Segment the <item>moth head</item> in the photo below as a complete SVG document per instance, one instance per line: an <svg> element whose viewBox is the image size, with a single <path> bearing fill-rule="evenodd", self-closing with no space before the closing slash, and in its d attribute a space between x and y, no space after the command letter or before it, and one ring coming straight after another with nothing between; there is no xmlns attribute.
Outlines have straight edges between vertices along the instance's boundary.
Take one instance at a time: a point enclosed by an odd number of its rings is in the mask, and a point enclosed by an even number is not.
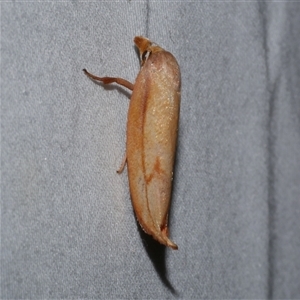
<svg viewBox="0 0 300 300"><path fill-rule="evenodd" d="M142 67L147 60L148 60L152 53L160 52L165 50L163 49L148 39L144 37L140 36L136 36L134 39L134 42L138 49L139 49L141 65Z"/></svg>

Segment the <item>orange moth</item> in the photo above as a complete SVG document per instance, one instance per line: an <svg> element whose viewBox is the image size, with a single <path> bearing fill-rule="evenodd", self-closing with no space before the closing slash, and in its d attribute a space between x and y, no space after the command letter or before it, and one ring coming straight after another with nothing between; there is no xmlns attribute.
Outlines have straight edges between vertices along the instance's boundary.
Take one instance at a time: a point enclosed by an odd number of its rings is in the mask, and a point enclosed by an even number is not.
<svg viewBox="0 0 300 300"><path fill-rule="evenodd" d="M134 38L134 42L140 52L141 68L134 85L123 78L107 77L98 77L91 74L84 69L85 74L91 79L105 84L116 83L132 90L132 94L129 107L127 125L126 155L118 173L122 172L127 161L130 191L133 207L138 220L144 231L162 244L178 250L177 245L168 238L168 214L171 198L173 171L176 147L180 104L180 70L177 62L173 55L144 37L138 36Z"/></svg>

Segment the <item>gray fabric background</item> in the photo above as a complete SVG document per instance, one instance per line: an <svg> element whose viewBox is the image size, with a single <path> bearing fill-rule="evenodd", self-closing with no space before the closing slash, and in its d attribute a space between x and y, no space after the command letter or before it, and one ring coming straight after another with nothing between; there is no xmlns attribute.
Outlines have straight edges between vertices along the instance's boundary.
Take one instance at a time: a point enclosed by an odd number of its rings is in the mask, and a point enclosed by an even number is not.
<svg viewBox="0 0 300 300"><path fill-rule="evenodd" d="M130 299L255 298L300 298L300 3L296 1L233 2L125 1L91 2L68 1L43 3L6 1L1 3L1 293L1 299L124 298ZM165 250L142 233L135 220L130 200L126 170L121 176L116 173L125 151L126 118L130 94L123 88L104 88L85 77L81 69L86 68L94 74L106 76L119 76L134 82L139 69L139 62L133 43L134 35L145 35L174 54L181 66L182 78L182 95L179 138L170 225L171 238L179 245L179 251Z"/></svg>

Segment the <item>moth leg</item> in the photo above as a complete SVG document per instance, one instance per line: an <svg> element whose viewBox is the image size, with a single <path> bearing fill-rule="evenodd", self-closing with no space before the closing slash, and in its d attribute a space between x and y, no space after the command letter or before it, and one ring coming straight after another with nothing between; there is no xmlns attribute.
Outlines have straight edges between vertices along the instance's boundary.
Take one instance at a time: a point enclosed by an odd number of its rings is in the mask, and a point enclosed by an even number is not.
<svg viewBox="0 0 300 300"><path fill-rule="evenodd" d="M105 84L116 83L121 85L131 90L133 90L134 85L128 81L124 79L120 78L108 77L99 77L94 75L90 73L85 69L83 69L84 73L91 79L97 81L103 82ZM117 171L118 174L122 173L125 167L127 159L127 156L125 152L120 168Z"/></svg>
<svg viewBox="0 0 300 300"><path fill-rule="evenodd" d="M118 174L121 174L123 171L127 161L127 157L126 152L124 156L120 167L117 171Z"/></svg>
<svg viewBox="0 0 300 300"><path fill-rule="evenodd" d="M103 82L105 84L116 83L121 85L127 88L132 91L134 86L133 84L126 80L121 78L107 77L98 77L90 73L85 69L83 69L84 73L91 79L97 81Z"/></svg>

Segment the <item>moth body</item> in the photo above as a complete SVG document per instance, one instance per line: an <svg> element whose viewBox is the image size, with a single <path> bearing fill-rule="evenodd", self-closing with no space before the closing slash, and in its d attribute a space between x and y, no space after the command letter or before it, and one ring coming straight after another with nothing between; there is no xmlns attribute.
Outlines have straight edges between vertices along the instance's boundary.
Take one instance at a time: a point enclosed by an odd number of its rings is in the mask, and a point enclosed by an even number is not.
<svg viewBox="0 0 300 300"><path fill-rule="evenodd" d="M141 59L141 69L133 85L124 79L107 77L100 78L93 75L84 70L90 78L107 83L116 82L133 90L128 111L126 153L131 198L134 210L138 220L144 231L159 242L174 249L178 249L177 245L168 238L168 212L170 207L174 162L175 158L180 104L180 72L178 64L174 56L144 37L135 37L134 41L139 50Z"/></svg>

